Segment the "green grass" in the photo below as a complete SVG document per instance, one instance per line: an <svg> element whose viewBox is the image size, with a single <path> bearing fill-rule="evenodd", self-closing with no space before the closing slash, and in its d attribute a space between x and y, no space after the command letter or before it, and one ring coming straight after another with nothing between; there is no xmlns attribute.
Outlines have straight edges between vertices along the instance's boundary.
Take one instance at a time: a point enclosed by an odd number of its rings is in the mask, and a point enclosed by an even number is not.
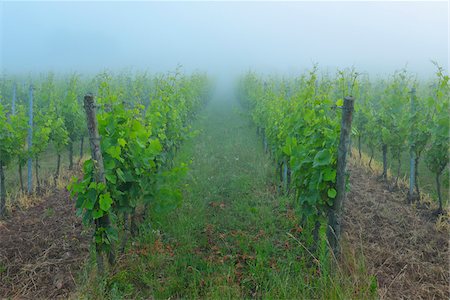
<svg viewBox="0 0 450 300"><path fill-rule="evenodd" d="M309 238L299 227L299 215L291 198L278 195L274 166L267 155L263 153L262 144L256 135L256 130L237 106L226 102L217 101L210 104L201 115L194 128L200 131L199 135L185 143L177 156L178 161L191 161L190 169L184 183L184 201L180 208L166 215L154 216L151 222L143 224L139 236L133 240L113 271L103 279L92 280L86 279L87 273L83 277L85 281L80 285L80 295L97 299L148 298L164 299L183 298L231 299L240 298L288 299L324 299L375 298L376 290L373 279L360 270L360 274L347 274L338 267L332 273L324 255L318 257L316 263L303 246Z"/></svg>

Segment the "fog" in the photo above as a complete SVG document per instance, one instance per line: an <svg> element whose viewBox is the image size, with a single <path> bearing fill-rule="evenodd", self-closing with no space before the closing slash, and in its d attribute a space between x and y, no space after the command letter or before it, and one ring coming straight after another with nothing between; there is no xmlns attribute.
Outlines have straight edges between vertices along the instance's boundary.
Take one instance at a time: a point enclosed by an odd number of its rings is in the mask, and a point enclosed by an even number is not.
<svg viewBox="0 0 450 300"><path fill-rule="evenodd" d="M431 76L435 69L429 60L435 60L448 69L449 57L449 5L447 1L435 2L426 1L420 2L239 2L20 2L2 1L0 5L1 29L1 52L0 69L7 73L20 73L53 71L62 72L97 72L105 69L112 70L128 69L161 72L172 70L180 63L186 71L200 70L224 77L235 75L249 69L280 74L289 74L299 72L315 63L324 69L334 72L336 68L354 67L363 72L374 74L384 74L406 66L420 76Z"/></svg>

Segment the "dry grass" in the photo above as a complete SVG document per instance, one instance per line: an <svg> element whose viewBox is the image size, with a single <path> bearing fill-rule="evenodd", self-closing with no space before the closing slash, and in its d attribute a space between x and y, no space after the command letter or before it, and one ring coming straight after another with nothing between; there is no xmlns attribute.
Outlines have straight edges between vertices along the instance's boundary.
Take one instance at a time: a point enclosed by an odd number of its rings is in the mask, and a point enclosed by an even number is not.
<svg viewBox="0 0 450 300"><path fill-rule="evenodd" d="M68 192L64 190L57 190L44 196L36 197L36 201L24 200L32 206L25 210L18 210L9 218L0 222L0 242L2 246L0 250L0 296L9 299L45 299L66 298L75 287L75 277L78 271L82 267L87 256L90 237L89 234L82 234L81 220L75 216L74 203L69 200Z"/></svg>
<svg viewBox="0 0 450 300"><path fill-rule="evenodd" d="M373 175L381 175L383 168L382 163L378 162L377 160L373 159L371 163L371 167L369 169L369 164L370 156L363 152L362 151L360 160L357 148L352 148L352 158L351 160L353 164L363 167L368 170L370 170ZM438 208L438 204L431 195L427 193L422 190L420 194L420 203L415 203L412 205L419 206L426 206L432 210L436 210ZM390 188L404 195L405 199L407 199L407 197L409 186L409 179L406 175L398 178L398 186L395 187L391 186ZM389 168L387 173L388 177L388 183L393 184L395 177ZM445 209L446 210L447 220L450 212L447 206Z"/></svg>
<svg viewBox="0 0 450 300"><path fill-rule="evenodd" d="M57 191L66 190L68 184L73 176L80 174L82 164L86 158L85 156L80 163L75 165L73 170L69 170L65 168L61 168L59 177L56 181L56 184L52 173L45 171L41 179L41 187L39 191L35 189L32 194L24 193L17 187L12 188L7 194L6 208L8 212L12 214L18 210L26 210L39 204ZM33 187L36 187L36 179L33 177Z"/></svg>
<svg viewBox="0 0 450 300"><path fill-rule="evenodd" d="M345 222L345 240L351 247L352 255L365 257L367 270L377 278L378 290L380 299L450 299L449 287L449 283L448 214L436 219L428 205L419 205L411 206L406 204L406 193L402 187L394 191L385 183L379 181L375 175L355 159L349 161L351 191L349 193L346 205Z"/></svg>

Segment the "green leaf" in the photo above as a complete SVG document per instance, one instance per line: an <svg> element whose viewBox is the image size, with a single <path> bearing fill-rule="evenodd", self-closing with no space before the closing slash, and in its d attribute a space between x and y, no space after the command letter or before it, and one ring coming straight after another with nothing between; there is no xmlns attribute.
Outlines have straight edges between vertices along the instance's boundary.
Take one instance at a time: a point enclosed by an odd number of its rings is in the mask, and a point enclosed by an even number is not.
<svg viewBox="0 0 450 300"><path fill-rule="evenodd" d="M313 163L313 167L315 167L327 165L331 163L332 157L331 153L328 149L324 149L320 151L315 155Z"/></svg>
<svg viewBox="0 0 450 300"><path fill-rule="evenodd" d="M113 170L115 167L115 161L113 160L106 160L104 166L106 171L107 170Z"/></svg>
<svg viewBox="0 0 450 300"><path fill-rule="evenodd" d="M109 182L113 184L116 184L117 180L116 176L115 175L106 173L105 176L105 177L107 180Z"/></svg>
<svg viewBox="0 0 450 300"><path fill-rule="evenodd" d="M333 188L329 189L328 188L328 193L327 193L329 198L335 199L334 198L336 197L337 193L337 191Z"/></svg>
<svg viewBox="0 0 450 300"><path fill-rule="evenodd" d="M86 160L83 165L83 170L85 174L90 173L91 173L94 167L92 159L88 159L90 160Z"/></svg>
<svg viewBox="0 0 450 300"><path fill-rule="evenodd" d="M102 237L101 233L95 235L95 240L96 244L101 244L102 242Z"/></svg>
<svg viewBox="0 0 450 300"><path fill-rule="evenodd" d="M82 210L84 202L85 202L85 196L83 194L79 194L77 198L76 197L76 202L75 207L78 209Z"/></svg>
<svg viewBox="0 0 450 300"><path fill-rule="evenodd" d="M73 196L77 193L81 193L83 190L83 185L79 183L77 178L75 177L74 176L71 180L71 181L67 188L71 193L72 197Z"/></svg>
<svg viewBox="0 0 450 300"><path fill-rule="evenodd" d="M99 203L101 210L106 211L107 211L110 209L112 202L113 202L109 193L105 193L105 194L100 195L99 199Z"/></svg>
<svg viewBox="0 0 450 300"><path fill-rule="evenodd" d="M100 210L96 209L92 211L92 215L93 219L97 219L101 218L104 214L103 210Z"/></svg>
<svg viewBox="0 0 450 300"><path fill-rule="evenodd" d="M106 190L106 184L102 182L100 182L97 184L97 188L96 189L98 193L100 193Z"/></svg>
<svg viewBox="0 0 450 300"><path fill-rule="evenodd" d="M86 198L83 207L84 208L88 210L92 210L93 209L97 199L97 191L94 189L89 189L87 193L86 194Z"/></svg>
<svg viewBox="0 0 450 300"><path fill-rule="evenodd" d="M115 228L111 227L108 227L106 230L106 235L110 242L117 242L118 240L118 232Z"/></svg>
<svg viewBox="0 0 450 300"><path fill-rule="evenodd" d="M117 141L120 146L123 147L126 145L126 141L122 138L119 138Z"/></svg>
<svg viewBox="0 0 450 300"><path fill-rule="evenodd" d="M126 181L124 175L123 171L119 168L117 168L116 171L116 173L119 178L122 182L125 182Z"/></svg>
<svg viewBox="0 0 450 300"><path fill-rule="evenodd" d="M149 148L150 152L154 155L159 154L162 150L162 146L159 140L160 139L155 139L150 142Z"/></svg>
<svg viewBox="0 0 450 300"><path fill-rule="evenodd" d="M107 153L111 155L111 157L116 159L121 160L120 153L121 155L121 150L120 146L112 146L108 148L107 147L106 153Z"/></svg>
<svg viewBox="0 0 450 300"><path fill-rule="evenodd" d="M324 181L328 181L335 182L336 176L336 170L334 170L331 168L326 168L323 172L323 179Z"/></svg>

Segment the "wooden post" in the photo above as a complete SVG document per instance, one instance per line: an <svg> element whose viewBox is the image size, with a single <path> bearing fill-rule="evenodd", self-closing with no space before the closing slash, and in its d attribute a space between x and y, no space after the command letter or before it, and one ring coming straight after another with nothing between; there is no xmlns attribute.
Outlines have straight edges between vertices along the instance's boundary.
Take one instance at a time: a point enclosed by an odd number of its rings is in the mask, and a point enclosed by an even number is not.
<svg viewBox="0 0 450 300"><path fill-rule="evenodd" d="M84 135L82 135L80 139L80 150L78 163L79 165L83 157L84 145Z"/></svg>
<svg viewBox="0 0 450 300"><path fill-rule="evenodd" d="M336 187L337 194L332 207L331 208L328 215L328 221L327 236L331 247L336 256L338 256L340 252L339 244L339 240L341 232L341 228L342 210L345 199L346 177L346 168L347 152L349 151L349 147L351 130L352 116L354 108L354 101L353 97L345 97L342 114L340 137L338 148Z"/></svg>
<svg viewBox="0 0 450 300"><path fill-rule="evenodd" d="M286 195L289 193L289 180L288 176L289 164L288 166L289 160L285 157L283 160L283 175L284 191Z"/></svg>
<svg viewBox="0 0 450 300"><path fill-rule="evenodd" d="M28 183L27 190L29 195L33 192L32 173L32 153L31 155L32 147L33 123L33 87L34 86L30 85L29 92L29 110L28 131L28 140L27 145L29 153L27 154L29 155L27 165L28 169L28 173L27 182Z"/></svg>
<svg viewBox="0 0 450 300"><path fill-rule="evenodd" d="M439 172L437 173L436 174L436 178L435 176L436 182L437 191L438 197L439 207L437 212L438 214L442 214L443 211L442 200L440 185L440 172Z"/></svg>
<svg viewBox="0 0 450 300"><path fill-rule="evenodd" d="M382 147L383 165L383 172L381 176L382 179L386 181L387 179L387 153L388 149L387 144L384 144L383 142Z"/></svg>
<svg viewBox="0 0 450 300"><path fill-rule="evenodd" d="M92 158L94 165L94 171L95 181L98 183L102 183L106 184L106 181L104 169L104 165L100 143L100 136L98 130L98 126L93 94L87 94L84 98L84 107L87 119L87 125L90 144ZM104 268L102 250L98 243L96 245L97 263L98 269L101 274L104 272ZM108 228L110 225L109 215L105 215L95 221L96 231L100 228ZM114 264L115 260L112 244L108 255L110 264Z"/></svg>
<svg viewBox="0 0 450 300"><path fill-rule="evenodd" d="M362 137L362 132L358 132L358 151L360 161L362 158L362 154L361 149L362 145L361 141ZM360 100L364 99L363 98L364 89L364 85L361 85L359 88L360 92L359 93Z"/></svg>
<svg viewBox="0 0 450 300"><path fill-rule="evenodd" d="M413 136L414 134L414 125L410 124L411 131L410 136L410 171L409 182L408 203L412 203L414 199L415 175L416 175L415 166L415 148ZM411 94L410 105L410 110L411 116L414 121L415 117L415 95L416 91L413 87L410 92Z"/></svg>
<svg viewBox="0 0 450 300"><path fill-rule="evenodd" d="M73 154L74 140L73 142L70 138L68 143L69 149L69 170L73 170Z"/></svg>
<svg viewBox="0 0 450 300"><path fill-rule="evenodd" d="M0 218L4 217L6 214L6 192L5 177L4 173L2 157L0 152Z"/></svg>

